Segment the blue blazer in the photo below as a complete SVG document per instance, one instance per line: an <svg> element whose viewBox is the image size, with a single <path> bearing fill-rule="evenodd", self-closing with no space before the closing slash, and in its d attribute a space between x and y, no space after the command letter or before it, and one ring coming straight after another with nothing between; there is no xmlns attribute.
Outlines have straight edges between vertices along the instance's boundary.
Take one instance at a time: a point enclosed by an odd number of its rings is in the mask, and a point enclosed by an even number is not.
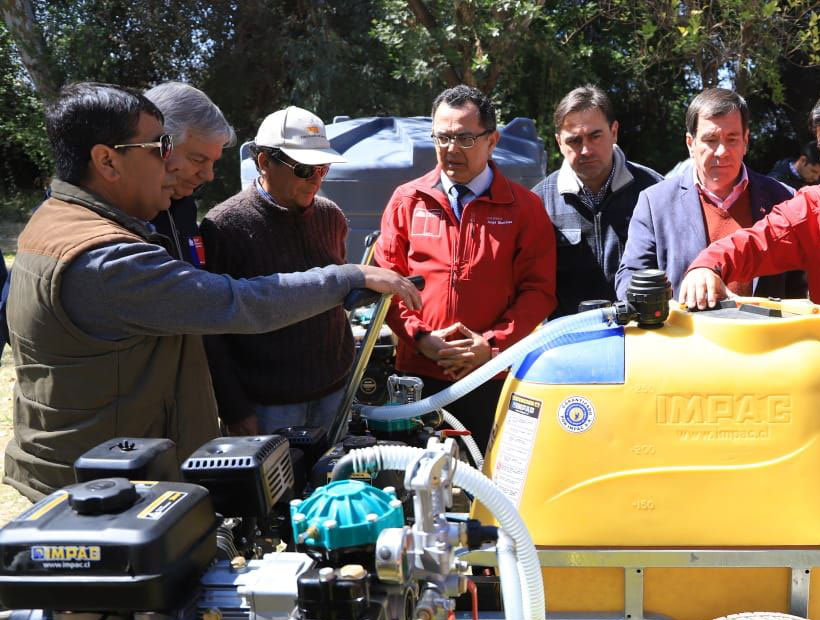
<svg viewBox="0 0 820 620"><path fill-rule="evenodd" d="M658 268L665 271L674 289L674 297L678 297L680 284L690 264L709 243L699 196L690 168L684 174L666 179L642 191L639 197L629 227L626 245L616 276L616 293L619 300L624 298L632 273L644 269ZM790 198L795 191L776 180L754 172L747 167L751 209L755 222L765 216L773 206ZM754 295L764 297L797 298L806 296L805 282L800 271L781 275L756 278L754 284Z"/></svg>

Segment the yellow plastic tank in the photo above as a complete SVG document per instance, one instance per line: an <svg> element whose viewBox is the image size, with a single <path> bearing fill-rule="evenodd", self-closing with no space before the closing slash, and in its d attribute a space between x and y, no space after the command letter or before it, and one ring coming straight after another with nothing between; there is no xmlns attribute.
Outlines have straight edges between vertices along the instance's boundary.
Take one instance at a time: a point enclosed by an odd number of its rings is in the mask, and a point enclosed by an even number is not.
<svg viewBox="0 0 820 620"><path fill-rule="evenodd" d="M604 327L579 334L578 341L546 352L536 351L511 370L503 390L484 470L517 506L537 546L544 548L782 548L820 546L820 307L808 303L741 300L747 304L715 311L690 313L673 304L666 324L658 329ZM682 620L704 618L766 606L773 611L788 611L788 568L648 569L643 573L646 609ZM549 611L624 610L624 572L615 568L550 568L545 570ZM694 604L694 591L704 600L715 600L705 608ZM491 517L479 506L475 515L487 523ZM812 601L813 616L820 617L820 602Z"/></svg>

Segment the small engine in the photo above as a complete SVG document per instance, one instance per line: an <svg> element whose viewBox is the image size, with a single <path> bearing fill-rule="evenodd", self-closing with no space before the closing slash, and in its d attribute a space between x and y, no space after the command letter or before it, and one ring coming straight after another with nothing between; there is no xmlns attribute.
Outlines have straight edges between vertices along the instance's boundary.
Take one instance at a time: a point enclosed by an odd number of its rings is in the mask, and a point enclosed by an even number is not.
<svg viewBox="0 0 820 620"><path fill-rule="evenodd" d="M423 606L435 619L452 607L445 598L463 592L463 563L456 562L455 549L464 545L464 525L448 524L444 513L429 514L431 505L443 508L451 494L451 474L443 477L426 466L406 472L381 472L402 484L412 479L414 499L407 495L404 504L395 486L380 488L357 479L330 482L330 470L354 448L388 446L396 442L379 442L371 435L351 436L337 457L322 465L323 474L308 498L294 498L290 443L283 435L250 437L222 437L206 443L184 462L180 471L166 472L173 448L163 440L116 438L93 449L77 461L77 483L49 495L0 530L0 605L12 610L12 620L75 620L80 613L84 620L147 620L148 615L187 620L411 620ZM455 447L450 439L445 448L432 438L428 452L441 462L455 463ZM405 523L405 505L414 505L416 527L411 531ZM156 472L182 481L135 480ZM429 542L435 554L427 558ZM409 568L414 562L425 570ZM436 491L423 490L430 483Z"/></svg>

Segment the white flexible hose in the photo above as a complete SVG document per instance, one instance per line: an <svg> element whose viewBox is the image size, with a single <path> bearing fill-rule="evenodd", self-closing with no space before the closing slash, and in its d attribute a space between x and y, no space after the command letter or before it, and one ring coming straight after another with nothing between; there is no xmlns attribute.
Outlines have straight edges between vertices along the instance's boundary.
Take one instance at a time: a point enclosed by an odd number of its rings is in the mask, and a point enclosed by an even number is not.
<svg viewBox="0 0 820 620"><path fill-rule="evenodd" d="M499 527L497 544L498 566L501 577L501 588L504 607L504 614L506 618L524 618L524 613L522 607L522 588L519 576L519 565L516 559L514 542L503 529Z"/></svg>
<svg viewBox="0 0 820 620"><path fill-rule="evenodd" d="M472 435L466 435L461 437L470 453L474 463L477 470L483 470L483 456L479 448ZM459 431L465 431L469 430L452 414L445 409L442 409L443 418L446 423L452 428Z"/></svg>
<svg viewBox="0 0 820 620"><path fill-rule="evenodd" d="M601 308L560 318L550 322L545 325L452 385L436 394L415 402L398 406L364 406L359 410L365 418L386 421L419 416L442 408L467 394L499 373L522 359L530 352L539 348L550 349L561 345L566 338L575 332L599 325L607 321L605 313Z"/></svg>
<svg viewBox="0 0 820 620"><path fill-rule="evenodd" d="M527 602L525 620L543 620L545 615L545 600L540 565L532 539L522 519L509 499L483 474L465 463L459 463L455 469L453 483L472 495L486 507L514 542L519 565L524 578L522 582L522 599ZM374 447L351 450L346 457L352 461L354 474L378 470L396 470L403 471L417 458L424 453L424 449L408 446L380 445ZM501 579L505 578L502 572Z"/></svg>

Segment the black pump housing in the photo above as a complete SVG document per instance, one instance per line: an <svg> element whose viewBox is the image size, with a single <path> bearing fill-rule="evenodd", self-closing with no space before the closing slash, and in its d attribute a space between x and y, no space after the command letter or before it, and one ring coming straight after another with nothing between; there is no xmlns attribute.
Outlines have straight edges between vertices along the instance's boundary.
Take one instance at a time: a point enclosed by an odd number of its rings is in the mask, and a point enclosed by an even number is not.
<svg viewBox="0 0 820 620"><path fill-rule="evenodd" d="M292 499L294 480L288 439L279 435L264 435L259 436L223 437L213 439L195 451L182 465L182 473L186 481L204 486L210 491L216 511L224 517L254 517L265 521L272 513L276 502Z"/></svg>

